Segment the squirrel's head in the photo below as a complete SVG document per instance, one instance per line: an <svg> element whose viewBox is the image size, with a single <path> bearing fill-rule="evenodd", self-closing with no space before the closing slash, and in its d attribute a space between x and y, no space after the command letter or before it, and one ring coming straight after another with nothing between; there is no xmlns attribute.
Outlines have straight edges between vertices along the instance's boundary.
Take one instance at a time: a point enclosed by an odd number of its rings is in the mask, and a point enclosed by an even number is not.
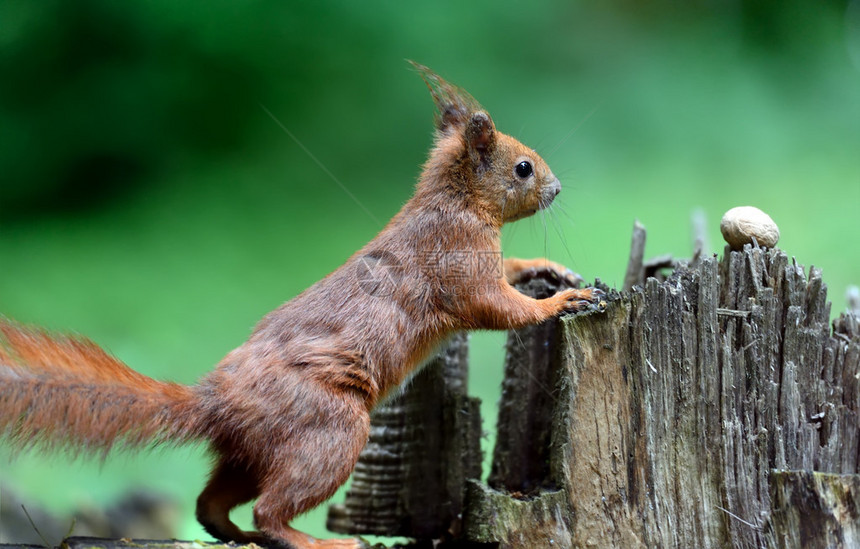
<svg viewBox="0 0 860 549"><path fill-rule="evenodd" d="M438 110L436 121L437 130L435 147L425 169L425 180L441 183L457 195L462 196L483 214L491 216L498 225L533 215L537 210L547 207L561 190L559 182L542 158L534 151L513 138L497 131L489 114L465 91L447 82L427 68L410 61L416 67L427 84Z"/></svg>

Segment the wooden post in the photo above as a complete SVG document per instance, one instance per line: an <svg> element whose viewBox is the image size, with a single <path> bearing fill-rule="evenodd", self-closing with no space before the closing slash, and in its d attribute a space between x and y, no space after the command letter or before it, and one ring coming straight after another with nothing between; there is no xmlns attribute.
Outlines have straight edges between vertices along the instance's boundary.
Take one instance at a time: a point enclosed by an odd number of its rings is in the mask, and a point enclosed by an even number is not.
<svg viewBox="0 0 860 549"><path fill-rule="evenodd" d="M820 271L812 267L808 275L781 251L747 247L743 252L727 252L721 262L706 256L694 268L680 267L664 283L649 278L642 289L613 297L606 312L562 319L559 352L549 365L555 379L548 461L554 488L523 495L471 483L465 533L477 542L498 542L500 547L588 547L848 547L858 539L860 508L856 507L860 397L860 331L856 317L842 316L829 328L830 309ZM782 471L811 470L837 474L835 482L794 481L821 477ZM526 347L534 343L520 335Z"/></svg>
<svg viewBox="0 0 860 549"><path fill-rule="evenodd" d="M414 537L421 539L436 539L459 532L466 478L480 478L481 461L479 400L467 397L468 353L468 335L460 334L451 339L445 350L410 381L401 393L373 411L370 438L359 459L344 504L330 506L327 527L339 533Z"/></svg>
<svg viewBox="0 0 860 549"><path fill-rule="evenodd" d="M768 546L783 549L816 549L860 547L860 522L857 517L860 506L860 475L854 474L839 475L806 471L772 471L770 477L770 494L772 505L771 520L765 533L768 538Z"/></svg>

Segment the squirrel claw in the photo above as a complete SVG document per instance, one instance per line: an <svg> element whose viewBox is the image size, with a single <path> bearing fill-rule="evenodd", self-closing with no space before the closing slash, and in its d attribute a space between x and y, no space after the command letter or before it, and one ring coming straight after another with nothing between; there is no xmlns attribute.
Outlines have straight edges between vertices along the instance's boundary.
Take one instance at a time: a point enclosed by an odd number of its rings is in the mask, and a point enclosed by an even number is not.
<svg viewBox="0 0 860 549"><path fill-rule="evenodd" d="M574 306L569 308L567 312L580 312L588 310L592 305L591 301L584 300L580 300L573 303Z"/></svg>
<svg viewBox="0 0 860 549"><path fill-rule="evenodd" d="M569 313L576 313L588 311L593 312L605 312L607 305L605 298L607 293L597 288L592 287L579 290L577 289L567 290L568 295L566 297L567 302L564 308L564 312Z"/></svg>
<svg viewBox="0 0 860 549"><path fill-rule="evenodd" d="M592 298L587 308L588 310L592 311L601 312L605 312L607 308L606 293L598 288L590 288L592 292Z"/></svg>
<svg viewBox="0 0 860 549"><path fill-rule="evenodd" d="M592 287L588 289L590 289L593 297L593 301L598 301L606 296L606 293L602 290L598 288L594 287Z"/></svg>

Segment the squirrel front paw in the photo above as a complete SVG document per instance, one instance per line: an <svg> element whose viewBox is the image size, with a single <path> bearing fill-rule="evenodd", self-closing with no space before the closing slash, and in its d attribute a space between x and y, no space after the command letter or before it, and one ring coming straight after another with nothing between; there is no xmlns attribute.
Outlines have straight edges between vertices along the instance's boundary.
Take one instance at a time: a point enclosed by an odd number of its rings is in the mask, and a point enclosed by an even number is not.
<svg viewBox="0 0 860 549"><path fill-rule="evenodd" d="M558 293L553 297L558 300L559 306L558 314L565 313L574 313L589 310L601 312L606 310L605 292L597 288L592 287L581 289L571 288Z"/></svg>

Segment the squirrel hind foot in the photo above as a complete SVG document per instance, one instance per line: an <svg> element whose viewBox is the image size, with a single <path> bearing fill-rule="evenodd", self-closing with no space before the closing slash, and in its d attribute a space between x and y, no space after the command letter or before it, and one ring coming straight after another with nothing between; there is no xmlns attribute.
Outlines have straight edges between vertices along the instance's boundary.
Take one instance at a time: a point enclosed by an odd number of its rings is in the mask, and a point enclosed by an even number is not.
<svg viewBox="0 0 860 549"><path fill-rule="evenodd" d="M206 532L217 540L225 542L232 542L245 545L253 543L262 547L275 546L280 545L264 534L256 531L245 531L241 529L232 522L227 515L202 515L198 509L197 519Z"/></svg>
<svg viewBox="0 0 860 549"><path fill-rule="evenodd" d="M257 477L246 468L222 457L216 465L204 490L197 499L196 518L206 531L215 538L221 541L231 541L245 544L254 543L262 546L270 544L270 540L264 533L242 530L231 521L229 515L230 511L237 506L255 499L259 494Z"/></svg>
<svg viewBox="0 0 860 549"><path fill-rule="evenodd" d="M285 549L366 549L370 546L362 540L357 538L319 539L289 527L283 527L279 529L277 540L270 539L266 542L258 544L274 548Z"/></svg>

